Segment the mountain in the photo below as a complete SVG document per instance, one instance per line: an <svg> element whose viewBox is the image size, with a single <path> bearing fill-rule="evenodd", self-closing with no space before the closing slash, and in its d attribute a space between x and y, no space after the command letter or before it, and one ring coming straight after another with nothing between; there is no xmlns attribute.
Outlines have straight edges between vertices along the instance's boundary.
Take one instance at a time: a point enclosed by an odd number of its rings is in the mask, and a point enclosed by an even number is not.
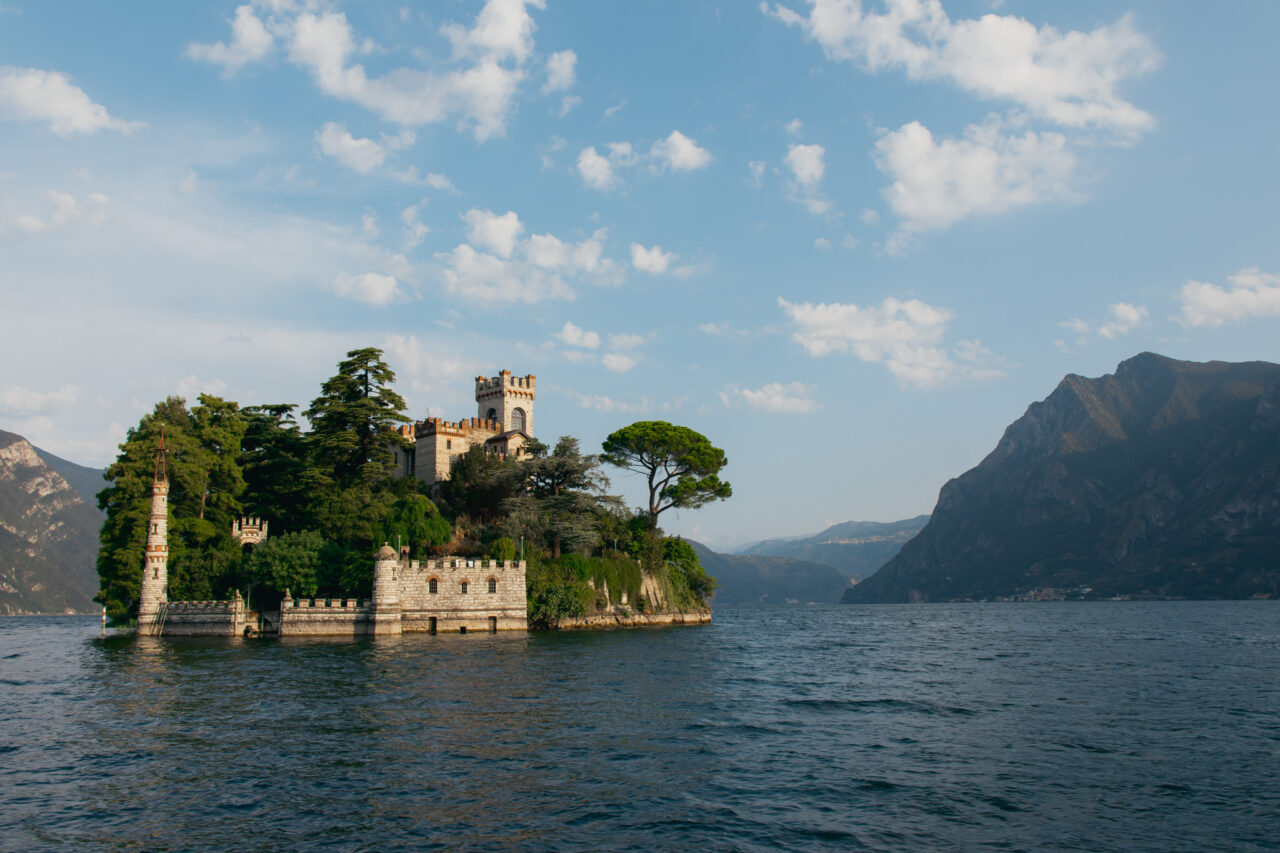
<svg viewBox="0 0 1280 853"><path fill-rule="evenodd" d="M102 517L91 494L105 486L101 472L79 466L38 450L21 436L0 430L0 614L51 612L90 612L98 609L91 599L99 587L95 563Z"/></svg>
<svg viewBox="0 0 1280 853"><path fill-rule="evenodd" d="M901 547L923 529L929 518L928 514L892 523L850 521L832 526L817 535L765 540L740 551L744 555L760 555L781 556L834 567L848 579L863 578L872 574L898 552Z"/></svg>
<svg viewBox="0 0 1280 853"><path fill-rule="evenodd" d="M718 580L719 586L714 597L714 605L756 603L776 604L816 602L836 604L849 581L833 567L783 557L769 556L746 556L717 553L699 543L690 540L689 544L694 548L704 569Z"/></svg>
<svg viewBox="0 0 1280 853"><path fill-rule="evenodd" d="M1068 374L1052 394L1008 427L996 448L976 467L944 485L928 525L876 574L845 593L845 602L941 601L1027 595L1050 588L1092 597L1120 595L1201 598L1236 598L1280 593L1280 365L1268 363L1192 363L1145 352L1120 364L1114 374L1092 379Z"/></svg>

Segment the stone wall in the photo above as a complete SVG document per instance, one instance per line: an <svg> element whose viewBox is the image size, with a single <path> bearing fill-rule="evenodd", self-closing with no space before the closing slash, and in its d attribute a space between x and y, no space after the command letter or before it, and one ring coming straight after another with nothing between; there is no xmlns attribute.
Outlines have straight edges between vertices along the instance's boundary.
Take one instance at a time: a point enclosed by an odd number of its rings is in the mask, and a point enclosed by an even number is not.
<svg viewBox="0 0 1280 853"><path fill-rule="evenodd" d="M351 598L346 599L334 598L296 599L286 598L281 605L279 628L279 636L356 636L370 633L369 602Z"/></svg>
<svg viewBox="0 0 1280 853"><path fill-rule="evenodd" d="M187 601L171 602L164 606L160 622L160 633L166 636L242 636L248 625L256 625L257 613L247 609L242 599L236 598L229 601Z"/></svg>
<svg viewBox="0 0 1280 853"><path fill-rule="evenodd" d="M395 566L394 579L401 610L403 631L429 631L434 618L436 631L458 631L464 627L469 632L500 630L525 630L527 626L526 563L517 561L468 560L459 557L424 561L400 561ZM433 578L436 582L436 592L430 592ZM495 591L489 592L491 579ZM464 581L467 591L462 592Z"/></svg>

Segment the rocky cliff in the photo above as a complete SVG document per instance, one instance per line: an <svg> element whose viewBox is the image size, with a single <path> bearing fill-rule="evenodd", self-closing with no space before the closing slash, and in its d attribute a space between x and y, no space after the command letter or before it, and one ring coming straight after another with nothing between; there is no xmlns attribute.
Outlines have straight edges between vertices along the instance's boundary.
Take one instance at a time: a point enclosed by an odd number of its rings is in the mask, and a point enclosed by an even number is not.
<svg viewBox="0 0 1280 853"><path fill-rule="evenodd" d="M850 521L834 525L812 536L765 540L742 550L742 555L762 555L783 557L834 567L847 579L859 579L871 575L891 558L926 525L929 516L923 515L901 521L887 523Z"/></svg>
<svg viewBox="0 0 1280 853"><path fill-rule="evenodd" d="M98 587L95 562L102 517L92 497L81 494L94 486L94 472L44 453L16 434L0 431L0 614L67 612L90 612L98 609L91 599ZM101 471L95 473L102 489Z"/></svg>
<svg viewBox="0 0 1280 853"><path fill-rule="evenodd" d="M1008 427L996 449L976 467L944 486L928 525L879 571L844 595L846 602L892 602L995 598L1055 589L1089 597L1120 595L1203 598L1280 595L1280 365L1265 363L1184 362L1145 352L1120 364L1115 374L1092 379L1069 374L1048 397Z"/></svg>

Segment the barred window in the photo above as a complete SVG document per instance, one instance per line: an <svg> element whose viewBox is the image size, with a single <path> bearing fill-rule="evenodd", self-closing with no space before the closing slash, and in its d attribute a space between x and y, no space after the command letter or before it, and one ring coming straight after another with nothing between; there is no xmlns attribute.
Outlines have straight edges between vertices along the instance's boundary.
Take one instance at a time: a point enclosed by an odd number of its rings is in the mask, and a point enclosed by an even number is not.
<svg viewBox="0 0 1280 853"><path fill-rule="evenodd" d="M428 584L428 590L429 594L437 594L438 590L438 583L437 579L433 577L429 579Z"/></svg>

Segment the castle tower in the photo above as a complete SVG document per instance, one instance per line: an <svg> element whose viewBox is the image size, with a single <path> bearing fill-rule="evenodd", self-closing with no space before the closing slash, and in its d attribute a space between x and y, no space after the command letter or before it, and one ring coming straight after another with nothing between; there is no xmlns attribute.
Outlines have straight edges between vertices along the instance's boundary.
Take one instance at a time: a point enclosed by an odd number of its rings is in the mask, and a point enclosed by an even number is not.
<svg viewBox="0 0 1280 853"><path fill-rule="evenodd" d="M371 621L369 633L376 635L398 635L402 634L401 615L401 605L398 593L396 574L399 563L396 553L388 544L384 544L375 554L373 599L370 617Z"/></svg>
<svg viewBox="0 0 1280 853"><path fill-rule="evenodd" d="M156 455L147 541L140 589L137 631L138 635L156 635L162 629L161 611L167 600L167 500L168 488L163 425Z"/></svg>
<svg viewBox="0 0 1280 853"><path fill-rule="evenodd" d="M533 405L536 394L536 376L531 374L523 377L513 376L509 370L502 370L497 377L477 377L475 398L478 406L478 418L500 421L504 432L519 430L533 437Z"/></svg>

